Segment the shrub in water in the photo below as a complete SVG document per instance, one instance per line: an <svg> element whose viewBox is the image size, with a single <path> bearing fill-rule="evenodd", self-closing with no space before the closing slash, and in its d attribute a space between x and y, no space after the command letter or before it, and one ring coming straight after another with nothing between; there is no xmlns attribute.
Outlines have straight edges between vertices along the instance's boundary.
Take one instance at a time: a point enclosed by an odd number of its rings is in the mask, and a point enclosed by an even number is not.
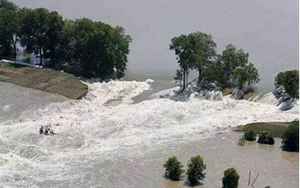
<svg viewBox="0 0 300 188"><path fill-rule="evenodd" d="M164 165L165 171L165 176L170 179L173 180L179 180L181 176L184 171L182 168L183 168L183 165L179 162L175 156L173 156L168 159Z"/></svg>
<svg viewBox="0 0 300 188"><path fill-rule="evenodd" d="M239 175L235 169L234 168L230 168L224 171L224 176L222 180L223 184L223 187L221 188L237 188L238 186L239 179Z"/></svg>
<svg viewBox="0 0 300 188"><path fill-rule="evenodd" d="M192 185L195 185L201 183L199 182L205 178L205 175L204 170L206 169L206 165L204 163L203 159L199 154L198 156L192 157L188 163L188 169L186 175L187 173L189 183Z"/></svg>
<svg viewBox="0 0 300 188"><path fill-rule="evenodd" d="M299 151L299 121L295 121L291 123L283 135L282 140L282 148L287 151Z"/></svg>
<svg viewBox="0 0 300 188"><path fill-rule="evenodd" d="M274 138L267 132L264 131L260 133L259 136L258 140L257 142L261 144L266 144L273 145L275 142Z"/></svg>
<svg viewBox="0 0 300 188"><path fill-rule="evenodd" d="M250 130L251 131L246 131L244 134L244 139L248 141L255 141L256 139L256 133L255 132Z"/></svg>

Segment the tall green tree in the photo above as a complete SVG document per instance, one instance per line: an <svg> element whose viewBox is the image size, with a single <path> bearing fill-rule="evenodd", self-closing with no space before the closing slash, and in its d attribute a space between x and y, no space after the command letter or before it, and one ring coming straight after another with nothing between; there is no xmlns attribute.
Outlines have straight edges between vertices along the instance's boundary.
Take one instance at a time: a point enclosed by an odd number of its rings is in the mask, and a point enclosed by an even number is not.
<svg viewBox="0 0 300 188"><path fill-rule="evenodd" d="M282 86L287 94L291 97L294 98L299 98L299 71L297 70L289 70L291 71L287 71L278 73L275 79L275 87L279 87Z"/></svg>
<svg viewBox="0 0 300 188"><path fill-rule="evenodd" d="M63 28L64 24L63 19L57 12L50 12L46 9L42 8L36 9L22 9L20 14L22 15L21 17L20 34L21 44L25 47L27 52L35 54L39 56L41 65L46 65L47 62L44 62L44 60L55 56L55 51L60 41L60 38L63 34Z"/></svg>
<svg viewBox="0 0 300 188"><path fill-rule="evenodd" d="M189 70L192 66L193 62L193 53L189 43L188 36L184 35L180 35L180 36L172 38L170 46L169 45L170 50L174 50L175 52L176 58L182 73L182 91L184 91L187 85L188 81L188 76Z"/></svg>
<svg viewBox="0 0 300 188"><path fill-rule="evenodd" d="M259 77L258 72L254 65L250 62L249 61L249 54L247 53L242 49L238 49L234 46L232 44L228 44L222 54L222 58L224 70L224 78L226 81L226 87L237 87L241 89L243 86L257 83L259 81Z"/></svg>
<svg viewBox="0 0 300 188"><path fill-rule="evenodd" d="M76 70L72 70L78 74L82 75L86 77L98 77L103 79L112 78L119 78L123 76L126 69L127 60L127 56L129 52L129 44L131 41L130 37L124 33L124 29L120 27L116 27L114 28L108 25L101 22L95 22L89 19L83 18L85 19L80 19L73 22L69 21L66 25L65 30L68 42L68 53L69 61Z"/></svg>
<svg viewBox="0 0 300 188"><path fill-rule="evenodd" d="M193 65L192 67L196 69L198 72L198 84L202 84L201 83L205 78L205 72L210 65L215 61L216 57L216 44L213 40L211 35L204 33L200 32L196 32L194 33L190 33L188 36L189 44L191 52L191 60Z"/></svg>
<svg viewBox="0 0 300 188"><path fill-rule="evenodd" d="M171 40L170 49L175 51L176 58L181 69L182 73L183 86L182 90L185 90L186 86L188 83L188 74L190 69L196 69L198 72L198 81L199 85L204 78L204 73L207 67L213 62L216 57L216 43L213 41L212 36L205 33L199 32L195 32L188 35L182 35L175 37Z"/></svg>
<svg viewBox="0 0 300 188"><path fill-rule="evenodd" d="M233 72L233 74L232 76L234 85L240 89L241 89L246 85L250 85L258 82L259 80L258 72L257 70L252 63L248 63L247 65L236 67Z"/></svg>
<svg viewBox="0 0 300 188"><path fill-rule="evenodd" d="M18 28L18 20L17 7L12 3L5 0L0 0L0 57L5 58L15 58L16 54L16 47Z"/></svg>

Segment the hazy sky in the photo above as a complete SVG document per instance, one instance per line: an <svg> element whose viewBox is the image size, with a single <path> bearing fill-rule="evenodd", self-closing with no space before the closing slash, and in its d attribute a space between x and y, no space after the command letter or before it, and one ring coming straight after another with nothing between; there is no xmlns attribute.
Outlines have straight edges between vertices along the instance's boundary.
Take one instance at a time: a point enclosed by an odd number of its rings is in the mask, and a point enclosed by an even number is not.
<svg viewBox="0 0 300 188"><path fill-rule="evenodd" d="M256 64L261 75L261 84L270 87L277 72L283 70L298 68L298 0L250 0L246 1L240 0L130 0L12 0L21 6L34 7L45 7L52 10L56 10L68 18L73 18L86 17L106 22L113 25L119 25L123 26L133 39L131 46L131 52L129 58L129 71L155 76L159 74L165 76L173 77L176 66L176 61L173 52L168 49L171 38L182 33L187 33L195 31L200 31L212 34L218 45L218 51L222 50L226 44L231 43L249 52L251 60Z"/></svg>

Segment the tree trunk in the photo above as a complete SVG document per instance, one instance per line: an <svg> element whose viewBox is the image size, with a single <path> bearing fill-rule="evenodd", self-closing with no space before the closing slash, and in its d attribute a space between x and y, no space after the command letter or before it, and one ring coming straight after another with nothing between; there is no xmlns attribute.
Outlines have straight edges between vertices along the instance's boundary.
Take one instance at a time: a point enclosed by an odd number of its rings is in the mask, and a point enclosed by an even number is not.
<svg viewBox="0 0 300 188"><path fill-rule="evenodd" d="M198 68L198 85L199 87L201 83L203 78L202 77L202 72L201 68Z"/></svg>
<svg viewBox="0 0 300 188"><path fill-rule="evenodd" d="M40 64L41 67L43 63L42 49L39 49L40 61L39 65Z"/></svg>
<svg viewBox="0 0 300 188"><path fill-rule="evenodd" d="M185 89L186 83L186 71L187 70L183 69L183 73L182 82L183 80L182 91L186 90Z"/></svg>

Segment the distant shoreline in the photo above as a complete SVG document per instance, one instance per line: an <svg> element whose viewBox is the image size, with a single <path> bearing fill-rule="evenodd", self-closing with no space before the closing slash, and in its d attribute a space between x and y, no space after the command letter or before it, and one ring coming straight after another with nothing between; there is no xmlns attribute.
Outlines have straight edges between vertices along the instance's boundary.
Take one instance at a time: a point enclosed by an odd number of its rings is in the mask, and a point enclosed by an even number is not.
<svg viewBox="0 0 300 188"><path fill-rule="evenodd" d="M61 95L66 97L70 99L80 99L86 95L88 91L88 86L80 81L79 79L72 75L62 72L46 69L41 69L23 66L4 63L0 63L0 81L12 83L21 86L25 87L39 90L50 93Z"/></svg>

